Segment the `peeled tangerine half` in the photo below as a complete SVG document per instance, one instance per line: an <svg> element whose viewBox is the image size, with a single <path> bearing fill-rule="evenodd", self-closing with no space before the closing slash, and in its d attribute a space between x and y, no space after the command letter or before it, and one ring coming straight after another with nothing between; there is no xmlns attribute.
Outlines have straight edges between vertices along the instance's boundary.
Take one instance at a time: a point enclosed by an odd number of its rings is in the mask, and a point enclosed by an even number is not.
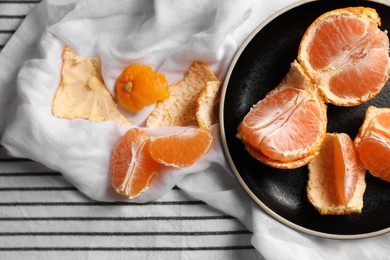
<svg viewBox="0 0 390 260"><path fill-rule="evenodd" d="M390 108L378 108L371 106L367 109L364 121L354 142L360 159L365 169L366 169L373 175L383 180L390 182Z"/></svg>
<svg viewBox="0 0 390 260"><path fill-rule="evenodd" d="M275 168L288 169L297 168L306 164L318 155L318 151L326 133L327 116L326 115L326 106L320 98L296 61L292 63L290 70L282 82L263 99L253 106L238 127L238 132L237 137L242 140L246 148L253 157L266 164Z"/></svg>
<svg viewBox="0 0 390 260"><path fill-rule="evenodd" d="M348 135L343 133L331 134L327 133L320 150L319 156L309 163L309 178L307 186L307 195L309 200L320 213L324 215L331 214L336 215L356 213L361 213L363 206L363 196L366 188L365 177L365 171L358 161L353 141Z"/></svg>
<svg viewBox="0 0 390 260"><path fill-rule="evenodd" d="M389 39L386 31L382 31L377 27L382 23L375 9L360 7L351 7L330 11L320 16L312 23L305 33L300 44L298 55L298 60L306 72L318 86L326 102L342 106L355 106L367 101L377 95L385 85L389 76L390 61L389 56Z"/></svg>

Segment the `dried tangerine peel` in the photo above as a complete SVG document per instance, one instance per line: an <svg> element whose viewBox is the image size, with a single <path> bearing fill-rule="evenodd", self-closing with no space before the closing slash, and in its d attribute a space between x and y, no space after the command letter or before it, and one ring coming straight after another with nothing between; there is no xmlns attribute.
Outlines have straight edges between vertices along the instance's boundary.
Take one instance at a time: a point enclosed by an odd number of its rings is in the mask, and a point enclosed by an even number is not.
<svg viewBox="0 0 390 260"><path fill-rule="evenodd" d="M371 105L367 110L363 123L359 130L359 132L354 141L359 157L365 169L366 169L374 176L386 181L390 182L390 165L389 161L390 155L390 108L378 108Z"/></svg>
<svg viewBox="0 0 390 260"><path fill-rule="evenodd" d="M339 215L355 213L361 213L363 206L363 196L366 188L365 175L365 171L361 166L356 157L346 155L341 161L335 152L336 148L335 143L340 142L337 138L340 134L330 134L328 133L322 145L318 156L308 164L309 172L309 178L307 186L307 195L310 202L317 210L321 215ZM341 140L341 146L346 146L343 150L349 153L354 149L352 141L347 142ZM350 168L351 173L340 172L339 162ZM349 190L353 192L348 200L341 199ZM340 194L340 181L344 190ZM339 163L335 162L337 159Z"/></svg>
<svg viewBox="0 0 390 260"><path fill-rule="evenodd" d="M138 196L149 188L149 185L153 178L158 173L161 168L161 164L152 159L150 155L150 148L149 144L150 138L149 134L138 128L132 128L125 133L117 142L113 150L111 160L110 181L116 192L130 199L132 199Z"/></svg>
<svg viewBox="0 0 390 260"><path fill-rule="evenodd" d="M204 87L197 100L196 116L198 124L201 128L208 128L217 123L219 121L215 115L215 108L219 101L220 92L220 88L221 82L219 81L208 81Z"/></svg>
<svg viewBox="0 0 390 260"><path fill-rule="evenodd" d="M263 162L274 167L283 169L290 168L297 168L308 162L316 156L326 133L327 118L326 111L327 107L320 98L297 62L293 62L290 70L286 76L276 88L268 93L265 98L261 100L255 105L251 109L239 125L237 137L242 140L245 145L260 154L265 156L255 156Z"/></svg>
<svg viewBox="0 0 390 260"><path fill-rule="evenodd" d="M212 134L208 129L200 128L190 128L185 131L170 135L155 137L151 137L150 142L150 156L156 161L167 166L178 167L188 167L195 163L207 153L211 145L213 138Z"/></svg>
<svg viewBox="0 0 390 260"><path fill-rule="evenodd" d="M154 72L151 67L144 65L130 65L126 67L118 78L115 86L116 96L121 104L128 110L132 112L136 112L142 109L146 106L150 105L168 98L170 94L168 82L164 74Z"/></svg>
<svg viewBox="0 0 390 260"><path fill-rule="evenodd" d="M146 126L151 128L173 126L180 126L197 125L196 111L197 107L197 100L205 85L209 81L218 81L218 79L210 69L204 64L196 61L191 64L188 72L182 80L175 84L170 86L170 97L162 102L158 102L156 108L149 116L146 122Z"/></svg>
<svg viewBox="0 0 390 260"><path fill-rule="evenodd" d="M351 7L330 11L320 16L312 23L305 33L300 44L298 54L298 60L306 72L318 87L325 101L339 106L353 106L361 104L375 97L385 85L388 79L390 70L390 60L388 52L389 46L389 39L386 31L379 30L380 19L376 11L372 8L358 7Z"/></svg>
<svg viewBox="0 0 390 260"><path fill-rule="evenodd" d="M63 62L61 72L61 79L53 100L52 107L52 114L57 117L70 119L81 118L87 119L94 122L113 121L119 124L129 125L130 123L125 116L120 113L114 100L103 81L100 69L100 61L97 57L93 58L88 58L80 57L74 54L69 47L65 47L62 54Z"/></svg>

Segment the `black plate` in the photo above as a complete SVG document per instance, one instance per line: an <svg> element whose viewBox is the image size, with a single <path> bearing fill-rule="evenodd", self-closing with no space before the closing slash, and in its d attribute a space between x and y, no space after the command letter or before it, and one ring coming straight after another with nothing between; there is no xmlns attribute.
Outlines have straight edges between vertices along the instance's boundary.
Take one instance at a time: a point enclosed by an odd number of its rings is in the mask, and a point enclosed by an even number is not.
<svg viewBox="0 0 390 260"><path fill-rule="evenodd" d="M308 201L306 196L307 172L307 166L292 170L281 170L268 167L251 157L246 151L242 143L235 137L238 124L248 112L251 106L261 99L280 82L287 72L291 63L297 56L298 47L301 39L308 26L321 14L334 9L351 6L363 6L375 8L382 19L382 29L390 30L390 11L389 2L353 1L304 1L288 7L274 15L258 27L249 37L237 53L228 71L222 92L220 110L221 134L226 155L232 169L238 180L250 197L262 208L276 219L289 226L306 233L323 237L344 239L368 237L384 233L390 231L390 183L384 182L368 174L366 178L367 188L364 197L364 207L361 214L356 214L341 216L321 216ZM354 139L363 120L368 105L374 105L378 107L390 107L390 86L389 82L375 99L356 107L345 108L328 105L328 132L346 132Z"/></svg>

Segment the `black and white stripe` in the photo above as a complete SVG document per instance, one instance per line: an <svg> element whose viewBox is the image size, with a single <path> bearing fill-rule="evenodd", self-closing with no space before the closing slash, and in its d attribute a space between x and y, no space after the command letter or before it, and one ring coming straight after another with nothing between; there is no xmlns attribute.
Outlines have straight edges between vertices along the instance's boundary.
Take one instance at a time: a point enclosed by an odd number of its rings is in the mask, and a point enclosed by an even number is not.
<svg viewBox="0 0 390 260"><path fill-rule="evenodd" d="M22 1L12 0L0 0L0 52L4 47L5 45L26 16L30 9L41 1L39 0Z"/></svg>
<svg viewBox="0 0 390 260"><path fill-rule="evenodd" d="M98 256L102 253L107 257L130 256L136 255L142 259L153 255L177 258L184 253L191 258L199 258L211 256L215 259L234 259L238 257L248 259L255 259L259 257L250 242L252 234L234 218L211 208L203 202L189 198L179 188L175 188L162 198L156 201L144 204L117 202L112 203L93 201L83 195L67 181L60 173L52 171L40 164L26 159L17 159L7 155L4 148L0 148L0 257L22 257L28 255L55 257L59 254L69 257L80 257L86 253Z"/></svg>

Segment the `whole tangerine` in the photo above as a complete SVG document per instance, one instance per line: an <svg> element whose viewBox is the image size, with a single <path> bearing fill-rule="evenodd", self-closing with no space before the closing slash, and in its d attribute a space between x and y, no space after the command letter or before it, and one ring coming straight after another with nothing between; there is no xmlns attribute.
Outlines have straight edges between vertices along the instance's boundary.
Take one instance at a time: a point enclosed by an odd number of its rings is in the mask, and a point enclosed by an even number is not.
<svg viewBox="0 0 390 260"><path fill-rule="evenodd" d="M128 65L123 71L117 79L115 87L116 96L122 106L132 112L136 112L153 103L167 99L170 94L168 82L164 74L154 72L150 66L144 65Z"/></svg>

